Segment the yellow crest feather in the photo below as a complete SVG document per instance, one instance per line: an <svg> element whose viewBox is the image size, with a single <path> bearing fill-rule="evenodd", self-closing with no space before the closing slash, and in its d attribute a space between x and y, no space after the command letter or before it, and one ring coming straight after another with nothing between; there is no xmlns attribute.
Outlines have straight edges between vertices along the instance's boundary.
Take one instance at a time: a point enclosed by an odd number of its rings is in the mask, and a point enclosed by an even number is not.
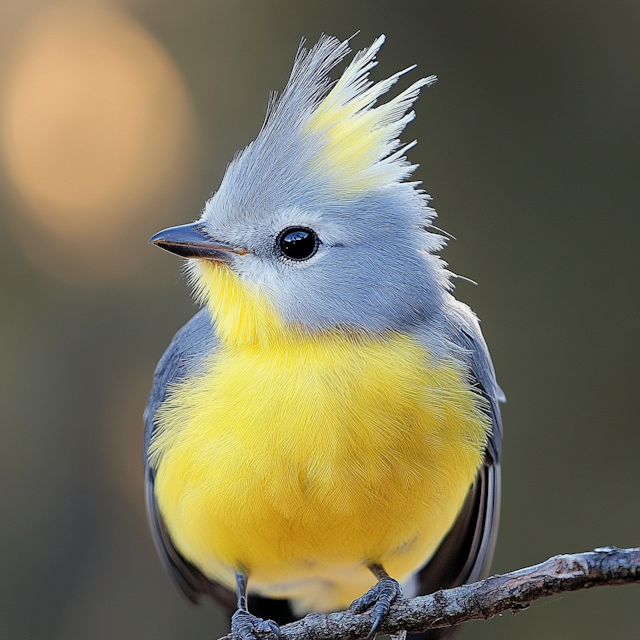
<svg viewBox="0 0 640 640"><path fill-rule="evenodd" d="M331 176L338 192L343 195L353 195L403 179L409 175L415 167L408 164L402 154L416 142L411 143L398 150L400 143L397 137L414 117L414 112L408 112L422 87L434 83L436 76L420 79L387 103L374 107L376 101L404 74L413 69L415 65L397 73L389 78L374 84L369 78L369 72L377 63L375 56L386 38L381 35L369 48L358 53L329 93L324 97L310 117L303 130L304 135L316 137L320 145L312 169L322 174Z"/></svg>

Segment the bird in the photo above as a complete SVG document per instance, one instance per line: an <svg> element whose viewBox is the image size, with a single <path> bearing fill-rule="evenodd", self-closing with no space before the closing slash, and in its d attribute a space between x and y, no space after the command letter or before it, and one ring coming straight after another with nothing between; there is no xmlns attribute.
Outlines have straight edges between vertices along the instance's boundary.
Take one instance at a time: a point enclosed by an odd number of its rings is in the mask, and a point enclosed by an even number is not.
<svg viewBox="0 0 640 640"><path fill-rule="evenodd" d="M272 94L263 126L254 141L235 156L197 221L159 231L149 242L180 257L200 310L176 335L157 365L145 414L144 459L147 512L154 541L162 562L182 593L193 603L210 596L230 614L231 632L242 640L280 636L280 626L312 612L370 612L372 639L395 600L475 581L486 575L495 545L500 501L501 391L476 315L453 295L453 274L439 254L448 240L433 224L436 214L429 197L411 177L416 167L405 155L416 143L401 144L399 137L416 113L411 109L422 88L435 82L435 76L424 77L384 102L380 99L415 65L374 83L370 76L385 36L355 53L335 80L331 72L351 54L351 42L324 34L313 47L299 46L288 82L280 96ZM431 630L415 638L447 638L451 630Z"/></svg>

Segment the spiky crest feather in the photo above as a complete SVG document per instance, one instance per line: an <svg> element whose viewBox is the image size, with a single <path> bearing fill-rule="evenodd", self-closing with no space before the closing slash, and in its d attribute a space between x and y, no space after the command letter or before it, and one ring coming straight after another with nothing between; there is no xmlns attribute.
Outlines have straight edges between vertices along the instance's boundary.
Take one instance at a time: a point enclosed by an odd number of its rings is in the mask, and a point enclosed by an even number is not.
<svg viewBox="0 0 640 640"><path fill-rule="evenodd" d="M409 67L376 84L370 80L369 73L377 64L376 55L386 38L381 36L369 47L357 53L337 81L332 81L329 74L350 52L349 42L324 35L309 51L301 45L296 56L290 77L281 96L271 96L264 125L257 138L231 164L221 188L234 184L236 195L239 180L263 193L275 184L290 191L328 190L333 197L351 198L359 196L386 185L406 179L416 167L408 162L404 154L416 141L402 147L398 137L415 115L410 109L422 88L436 81L435 75L420 79L388 102L375 107L379 98L391 88L400 77L416 66ZM277 181L281 174L287 181ZM246 188L242 200L248 199Z"/></svg>
<svg viewBox="0 0 640 640"><path fill-rule="evenodd" d="M369 73L377 64L375 57L386 38L381 35L369 48L359 52L329 93L321 101L305 125L303 131L308 137L318 136L315 141L320 146L314 165L319 172L332 175L340 191L348 193L363 191L408 177L416 167L407 162L403 154L415 141L401 148L398 136L415 116L415 112L409 110L418 95L421 88L436 81L434 76L420 79L387 103L375 107L377 100L393 86L401 76L413 69L415 65L398 72L387 79L374 84L369 78Z"/></svg>

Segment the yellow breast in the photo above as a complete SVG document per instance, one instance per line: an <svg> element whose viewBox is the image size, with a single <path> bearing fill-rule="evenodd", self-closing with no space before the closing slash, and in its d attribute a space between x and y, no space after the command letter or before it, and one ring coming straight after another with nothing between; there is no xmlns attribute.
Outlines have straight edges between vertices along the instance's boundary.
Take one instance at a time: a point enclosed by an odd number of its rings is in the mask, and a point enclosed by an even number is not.
<svg viewBox="0 0 640 640"><path fill-rule="evenodd" d="M479 405L479 397L468 388L461 370L452 363L435 362L412 337L395 334L375 339L333 333L311 336L290 335L277 341L246 341L225 339L199 375L176 386L158 413L152 456L157 472L155 488L159 507L177 549L208 576L232 588L235 568L249 572L251 585L264 593L298 599L299 608L326 610L344 607L374 582L364 565L380 561L395 578L402 580L426 561L451 526L480 465L486 441L487 422Z"/></svg>

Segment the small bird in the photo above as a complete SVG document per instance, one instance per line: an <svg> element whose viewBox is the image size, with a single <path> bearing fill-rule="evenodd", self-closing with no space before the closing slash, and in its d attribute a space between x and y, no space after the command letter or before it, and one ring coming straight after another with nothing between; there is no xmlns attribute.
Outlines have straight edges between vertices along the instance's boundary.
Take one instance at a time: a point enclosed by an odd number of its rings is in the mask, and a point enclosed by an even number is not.
<svg viewBox="0 0 640 640"><path fill-rule="evenodd" d="M279 626L311 612L370 611L373 638L394 600L478 580L487 570L494 549L500 498L501 391L475 314L452 296L452 274L438 254L447 240L432 224L436 214L418 183L407 180L414 170L398 137L415 115L411 108L421 89L435 81L433 76L419 80L381 105L378 101L410 67L374 84L369 75L385 36L355 55L336 82L328 75L350 52L349 42L324 35L310 51L300 46L284 93L271 99L264 124L256 139L230 163L220 185L196 222L160 231L149 242L186 259L186 271L202 308L177 334L158 364L145 415L145 469L147 508L155 543L164 565L189 601L211 596L231 613L231 630L243 640L279 633ZM450 632L433 631L419 637L443 637Z"/></svg>

